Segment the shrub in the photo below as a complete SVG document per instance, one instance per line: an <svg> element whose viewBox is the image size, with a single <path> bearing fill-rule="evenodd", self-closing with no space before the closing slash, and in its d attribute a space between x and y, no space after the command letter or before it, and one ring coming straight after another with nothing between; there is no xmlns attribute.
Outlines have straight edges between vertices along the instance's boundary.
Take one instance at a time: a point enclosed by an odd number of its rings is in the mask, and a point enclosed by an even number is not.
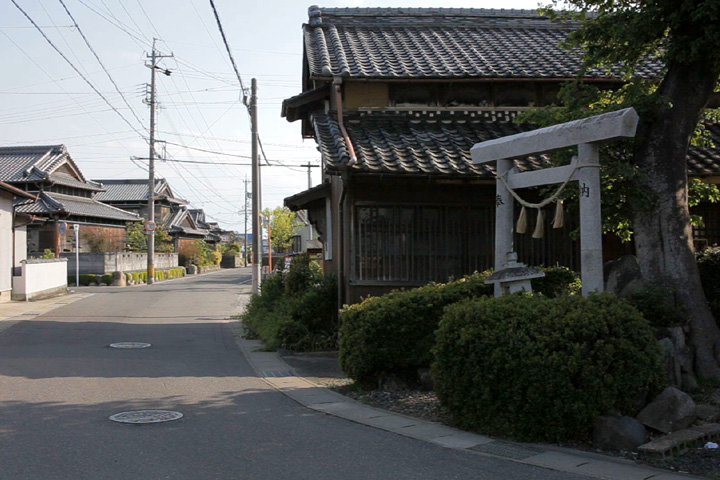
<svg viewBox="0 0 720 480"><path fill-rule="evenodd" d="M312 260L308 254L294 256L291 261L290 267L284 279L284 284L286 293L291 296L296 296L308 290L321 281L322 277L322 272L318 263Z"/></svg>
<svg viewBox="0 0 720 480"><path fill-rule="evenodd" d="M388 377L401 377L405 379L414 379L418 368L430 366L432 360L431 349L434 344L434 333L445 306L466 298L492 294L492 286L484 283L489 273L474 274L446 284L431 284L411 290L397 290L380 297L370 297L357 304L345 307L341 312L340 359L341 366L347 375L363 386L372 386Z"/></svg>
<svg viewBox="0 0 720 480"><path fill-rule="evenodd" d="M210 264L215 265L219 265L222 261L222 253L221 253L217 251L210 251L208 255L209 259L212 263Z"/></svg>
<svg viewBox="0 0 720 480"><path fill-rule="evenodd" d="M575 272L565 267L539 267L545 273L545 277L534 279L532 281L533 292L540 293L547 297L554 298L562 295L575 294L580 293L582 285L579 275Z"/></svg>
<svg viewBox="0 0 720 480"><path fill-rule="evenodd" d="M682 316L683 310L676 303L673 289L669 288L654 286L648 286L631 292L622 297L639 310L644 317L656 328L681 326L685 322Z"/></svg>
<svg viewBox="0 0 720 480"><path fill-rule="evenodd" d="M628 303L608 295L594 295L587 299L580 296L565 296L553 299L528 294L495 298L471 299L449 307L444 314L437 332L433 373L438 396L458 424L469 429L531 441L560 441L586 438L596 416L608 414L634 414L634 403L638 397L659 386L662 381L661 353L651 327L638 311Z"/></svg>
<svg viewBox="0 0 720 480"><path fill-rule="evenodd" d="M337 307L336 303L337 283L335 278L331 277L311 282L306 278L301 281L304 275L312 272L304 262L291 265L291 270L299 268L305 273L295 271L290 278L297 282L293 290L300 284L306 285L306 289L291 295L287 293L286 280L281 274L272 275L263 283L261 294L252 296L241 318L245 334L249 338L259 338L267 349L272 350L281 347L298 351L335 349L337 340Z"/></svg>
<svg viewBox="0 0 720 480"><path fill-rule="evenodd" d="M114 275L111 273L107 273L109 274L104 274L102 277L102 283L106 285L112 285L114 280Z"/></svg>

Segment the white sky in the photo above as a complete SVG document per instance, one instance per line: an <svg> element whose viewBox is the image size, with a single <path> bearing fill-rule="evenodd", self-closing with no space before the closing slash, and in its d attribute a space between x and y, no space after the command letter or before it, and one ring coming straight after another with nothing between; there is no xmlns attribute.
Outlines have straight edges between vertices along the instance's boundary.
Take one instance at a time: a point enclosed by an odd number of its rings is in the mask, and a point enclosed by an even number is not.
<svg viewBox="0 0 720 480"><path fill-rule="evenodd" d="M240 101L240 89L227 56L208 0L63 0L135 113L129 110L72 24L59 0L15 0L43 30L47 36L134 127L144 135L149 125L149 108L142 103L150 72L144 65L153 37L158 37L158 51L175 56L159 63L172 71L171 76L157 75L158 99L162 107L157 117L157 139L178 144L166 146L170 157L178 160L249 163L249 159L200 152L183 146L238 155L250 155L250 130L247 111ZM148 144L101 99L43 38L10 0L0 3L0 145L65 144L87 179L147 178L147 173L130 160L130 156L148 158ZM314 2L294 0L264 1L214 0L245 87L256 77L259 85L259 131L269 162L291 165L320 162L314 141L300 138L300 122L289 123L279 115L282 100L301 93L302 26L307 20L307 8ZM168 179L175 195L188 200L193 208L201 208L224 228L244 231L244 178L250 178L250 166L156 162L156 175ZM281 206L284 198L308 188L307 168L263 167L262 172L262 208ZM537 8L537 0L475 1L382 1L321 2L322 7L418 7ZM320 168L311 169L313 186L320 182Z"/></svg>

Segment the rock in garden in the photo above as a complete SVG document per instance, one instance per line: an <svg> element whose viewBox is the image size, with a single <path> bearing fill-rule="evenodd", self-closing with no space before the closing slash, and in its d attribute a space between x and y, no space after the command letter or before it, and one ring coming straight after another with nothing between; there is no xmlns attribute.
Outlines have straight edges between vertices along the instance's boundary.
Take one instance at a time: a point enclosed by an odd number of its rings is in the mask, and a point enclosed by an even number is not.
<svg viewBox="0 0 720 480"><path fill-rule="evenodd" d="M698 404L696 408L697 418L702 421L708 423L714 423L720 420L720 408L712 405L702 404Z"/></svg>
<svg viewBox="0 0 720 480"><path fill-rule="evenodd" d="M674 344L670 338L662 338L659 342L663 352L663 363L667 382L676 387L681 387L682 380L681 371L681 367L676 358L676 352Z"/></svg>
<svg viewBox="0 0 720 480"><path fill-rule="evenodd" d="M640 422L649 427L664 433L669 433L686 428L692 424L696 418L696 405L690 396L674 387L668 387L641 411L637 418Z"/></svg>
<svg viewBox="0 0 720 480"><path fill-rule="evenodd" d="M593 434L593 445L597 448L605 450L632 450L645 442L646 436L646 430L642 423L632 417L622 416L602 416L597 418L594 423Z"/></svg>
<svg viewBox="0 0 720 480"><path fill-rule="evenodd" d="M605 264L604 268L605 288L605 292L614 294L619 296L633 289L642 287L642 281L640 267L637 258L632 255L624 255L618 259Z"/></svg>

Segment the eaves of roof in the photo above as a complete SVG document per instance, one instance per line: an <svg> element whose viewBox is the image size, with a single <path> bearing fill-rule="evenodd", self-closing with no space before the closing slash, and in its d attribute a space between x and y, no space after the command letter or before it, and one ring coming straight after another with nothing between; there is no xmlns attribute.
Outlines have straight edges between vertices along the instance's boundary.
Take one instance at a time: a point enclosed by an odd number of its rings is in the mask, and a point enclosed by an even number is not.
<svg viewBox="0 0 720 480"><path fill-rule="evenodd" d="M36 196L4 182L0 181L0 189L13 194L15 196L33 200L37 201L37 196Z"/></svg>
<svg viewBox="0 0 720 480"><path fill-rule="evenodd" d="M311 117L325 165L325 173L334 174L345 172L356 174L412 175L475 178L492 178L494 174L493 168L487 165L473 165L469 150L477 143L534 129L532 125L513 123L512 119L518 112L490 111L451 112L443 111L434 112L386 111L382 112L362 112L345 115L345 126L355 150L357 162L351 165L347 147L334 114L316 114ZM687 168L689 175L698 177L707 176L720 176L720 124L709 124L705 127L715 147L689 147ZM522 159L514 159L520 170L532 170L548 166L548 158L532 156ZM299 200L291 200L291 204L297 204Z"/></svg>
<svg viewBox="0 0 720 480"><path fill-rule="evenodd" d="M284 199L284 205L291 210L295 211L307 209L310 205L319 201L324 201L330 195L331 187L329 182L326 182Z"/></svg>

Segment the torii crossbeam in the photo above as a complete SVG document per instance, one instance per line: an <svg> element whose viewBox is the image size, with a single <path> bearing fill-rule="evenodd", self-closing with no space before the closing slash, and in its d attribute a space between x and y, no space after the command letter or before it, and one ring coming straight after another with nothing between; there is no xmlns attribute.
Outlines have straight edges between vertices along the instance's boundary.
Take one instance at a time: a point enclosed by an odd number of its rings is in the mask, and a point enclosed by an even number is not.
<svg viewBox="0 0 720 480"><path fill-rule="evenodd" d="M496 181L495 272L507 268L507 253L513 251L514 214L512 194L508 188L514 189L562 183L569 179L580 183L580 229L582 293L585 297L591 292L603 292L602 229L600 187L600 170L598 144L622 138L635 137L639 117L633 108L613 112L479 143L470 148L473 164L481 164L497 161L496 172L497 177L506 176L506 182ZM512 159L538 153L545 153L578 145L578 154L571 165L521 173L514 166ZM500 296L499 285L495 286L495 295Z"/></svg>

